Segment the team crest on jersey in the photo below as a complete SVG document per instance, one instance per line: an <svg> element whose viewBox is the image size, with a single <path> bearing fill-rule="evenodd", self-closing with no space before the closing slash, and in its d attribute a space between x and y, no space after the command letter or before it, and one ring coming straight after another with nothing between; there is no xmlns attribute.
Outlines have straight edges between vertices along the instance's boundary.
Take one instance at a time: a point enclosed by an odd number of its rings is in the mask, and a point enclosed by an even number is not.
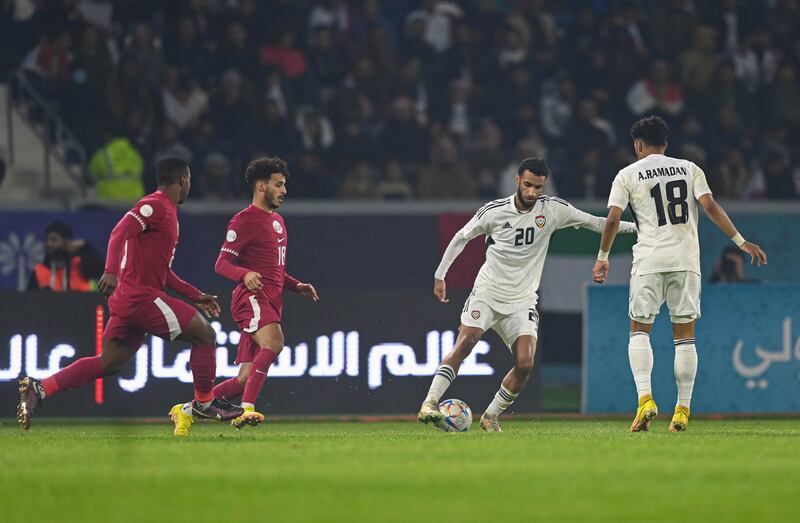
<svg viewBox="0 0 800 523"><path fill-rule="evenodd" d="M481 314L479 310L472 310L471 312L471 316L474 320L478 320L480 318Z"/></svg>
<svg viewBox="0 0 800 523"><path fill-rule="evenodd" d="M150 217L153 213L153 208L149 204L145 204L141 206L140 211L141 215L145 217Z"/></svg>
<svg viewBox="0 0 800 523"><path fill-rule="evenodd" d="M283 231L281 224L276 220L274 221L273 222L273 229L274 229L276 233L281 234Z"/></svg>
<svg viewBox="0 0 800 523"><path fill-rule="evenodd" d="M539 215L535 217L535 223L540 229L544 227L546 223L546 219L544 215Z"/></svg>
<svg viewBox="0 0 800 523"><path fill-rule="evenodd" d="M226 236L226 240L229 242L234 242L237 238L237 234L234 230L230 229L232 230L228 230Z"/></svg>

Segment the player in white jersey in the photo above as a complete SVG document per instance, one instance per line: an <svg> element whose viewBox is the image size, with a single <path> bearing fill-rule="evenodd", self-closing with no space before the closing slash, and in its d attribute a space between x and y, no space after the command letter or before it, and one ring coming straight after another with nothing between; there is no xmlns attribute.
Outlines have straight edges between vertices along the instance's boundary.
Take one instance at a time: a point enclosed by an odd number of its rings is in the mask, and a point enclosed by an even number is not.
<svg viewBox="0 0 800 523"><path fill-rule="evenodd" d="M628 349L630 363L639 398L637 412L630 430L635 432L648 430L650 422L657 414L657 407L652 397L651 378L653 359L649 336L654 320L665 300L671 317L675 349L674 370L678 392L677 404L669 428L670 433L687 430L690 404L697 367L694 324L700 316L700 271L697 200L711 220L743 251L751 255L751 263L766 264L766 255L759 246L745 241L723 209L714 199L702 170L690 161L665 156L667 127L663 119L652 116L641 119L632 126L631 132L638 161L619 171L613 183L608 203L609 211L602 234L598 259L593 270L593 280L602 284L606 279L609 267L608 254L612 246L623 209L630 207L638 228L638 239L634 247L629 296L630 337Z"/></svg>
<svg viewBox="0 0 800 523"><path fill-rule="evenodd" d="M462 311L458 337L452 350L441 362L418 416L420 422L440 421L443 416L436 405L456 376L460 366L487 329L493 328L512 352L514 366L505 377L499 390L479 422L484 430L500 432L499 415L512 404L527 381L533 366L538 324L537 292L550 238L555 231L568 227L581 227L600 233L605 220L579 210L563 200L542 195L543 187L550 171L544 160L529 158L520 163L516 180L518 188L516 194L490 202L479 209L474 216L451 240L435 273L434 295L443 303L447 303L445 277L448 269L470 240L480 235L486 235L486 259L475 280L473 289ZM635 233L635 224L624 222L621 231Z"/></svg>

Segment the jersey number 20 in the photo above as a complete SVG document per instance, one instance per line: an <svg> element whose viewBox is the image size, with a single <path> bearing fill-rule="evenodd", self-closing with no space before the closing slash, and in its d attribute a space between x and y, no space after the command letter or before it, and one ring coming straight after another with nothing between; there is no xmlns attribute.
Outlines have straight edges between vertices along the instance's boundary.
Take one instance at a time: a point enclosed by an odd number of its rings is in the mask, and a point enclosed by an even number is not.
<svg viewBox="0 0 800 523"><path fill-rule="evenodd" d="M688 205L687 201L688 191L687 185L685 180L675 180L665 184L666 196L668 202L667 209L669 216L669 220L671 224L682 224L688 222ZM654 198L659 227L666 225L667 221L665 214L661 190L661 185L660 183L653 186L649 194ZM680 212L677 211L680 207Z"/></svg>

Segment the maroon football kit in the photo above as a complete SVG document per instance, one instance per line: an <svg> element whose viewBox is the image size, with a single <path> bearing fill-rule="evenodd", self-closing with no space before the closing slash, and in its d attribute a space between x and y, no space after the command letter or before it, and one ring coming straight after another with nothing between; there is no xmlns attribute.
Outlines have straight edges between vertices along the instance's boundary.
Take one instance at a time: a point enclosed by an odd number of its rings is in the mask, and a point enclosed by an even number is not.
<svg viewBox="0 0 800 523"><path fill-rule="evenodd" d="M284 287L295 291L300 282L286 273L286 258L288 238L284 220L277 212L268 212L251 205L235 215L228 224L225 240L215 267L217 273L239 283L232 292L231 309L232 318L244 333L254 333L266 325L281 322ZM236 363L252 361L259 348L248 334L241 338ZM246 274L252 271L261 274L262 288L255 291L248 290L243 281Z"/></svg>

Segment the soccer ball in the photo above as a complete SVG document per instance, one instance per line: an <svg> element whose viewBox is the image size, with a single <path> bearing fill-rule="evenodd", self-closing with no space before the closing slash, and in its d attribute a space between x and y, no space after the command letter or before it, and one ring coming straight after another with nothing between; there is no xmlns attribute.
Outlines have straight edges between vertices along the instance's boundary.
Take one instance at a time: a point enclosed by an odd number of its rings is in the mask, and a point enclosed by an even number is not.
<svg viewBox="0 0 800 523"><path fill-rule="evenodd" d="M448 432L465 432L469 430L472 422L472 413L470 407L463 401L456 399L447 399L438 404L438 408L444 415L443 419L435 424L436 428L441 431Z"/></svg>

